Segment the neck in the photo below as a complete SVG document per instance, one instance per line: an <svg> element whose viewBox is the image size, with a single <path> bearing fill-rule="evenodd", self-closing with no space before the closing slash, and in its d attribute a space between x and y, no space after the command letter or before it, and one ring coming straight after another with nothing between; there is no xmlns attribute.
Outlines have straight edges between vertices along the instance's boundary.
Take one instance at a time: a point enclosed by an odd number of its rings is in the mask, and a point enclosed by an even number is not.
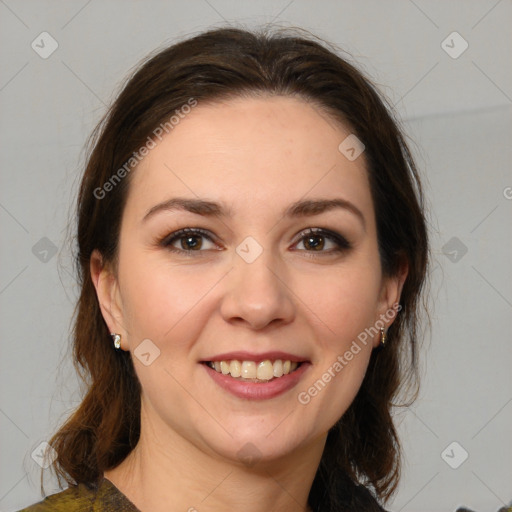
<svg viewBox="0 0 512 512"><path fill-rule="evenodd" d="M325 436L278 459L259 461L252 465L226 459L214 454L208 453L167 427L164 431L155 431L154 424L150 427L141 424L141 437L136 447L119 466L104 473L106 477L142 512L190 512L205 511L212 512L238 509L247 512L267 512L272 509L287 512L310 512L308 497L321 457L326 440Z"/></svg>

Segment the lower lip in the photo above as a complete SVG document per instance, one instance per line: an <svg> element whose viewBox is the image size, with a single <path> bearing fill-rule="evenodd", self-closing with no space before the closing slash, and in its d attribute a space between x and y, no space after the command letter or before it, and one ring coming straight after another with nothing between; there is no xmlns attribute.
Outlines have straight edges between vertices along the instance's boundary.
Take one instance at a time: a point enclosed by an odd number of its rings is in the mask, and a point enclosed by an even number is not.
<svg viewBox="0 0 512 512"><path fill-rule="evenodd" d="M270 399L282 394L296 386L297 384L311 365L310 363L303 362L301 366L291 373L264 383L244 382L218 372L210 367L206 364L202 364L208 373L219 386L228 391L235 396L240 398L252 400L259 400Z"/></svg>

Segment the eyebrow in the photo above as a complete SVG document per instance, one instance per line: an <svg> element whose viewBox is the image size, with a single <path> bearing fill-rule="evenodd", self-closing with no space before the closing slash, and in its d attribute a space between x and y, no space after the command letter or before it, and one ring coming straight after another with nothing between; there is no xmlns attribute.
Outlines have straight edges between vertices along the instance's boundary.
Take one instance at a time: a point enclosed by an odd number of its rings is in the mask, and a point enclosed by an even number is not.
<svg viewBox="0 0 512 512"><path fill-rule="evenodd" d="M232 210L223 208L220 204L215 202L201 199L175 197L158 204L149 209L142 219L143 223L151 217L160 212L169 211L185 211L204 216L218 218L223 218L232 216ZM291 204L283 213L283 217L288 218L302 217L318 215L337 208L341 208L346 210L358 217L366 230L366 221L362 212L354 204L347 200L342 198L335 198L333 199L318 199L300 200Z"/></svg>

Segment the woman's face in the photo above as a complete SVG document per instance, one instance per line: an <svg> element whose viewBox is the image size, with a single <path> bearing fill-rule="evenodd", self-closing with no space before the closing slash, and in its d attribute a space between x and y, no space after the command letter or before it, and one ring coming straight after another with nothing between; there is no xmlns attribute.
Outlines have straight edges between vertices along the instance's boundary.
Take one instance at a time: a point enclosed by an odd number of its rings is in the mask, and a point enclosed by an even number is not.
<svg viewBox="0 0 512 512"><path fill-rule="evenodd" d="M354 160L351 152L338 148L351 133L303 100L287 97L239 99L208 105L199 104L152 149L133 173L121 227L117 275L92 272L109 329L122 335L123 350L130 350L142 388L142 428L148 425L162 436L176 436L217 458L237 460L252 456L262 460L273 460L323 440L327 432L350 406L361 384L373 349L380 341L375 328L363 343L365 329L382 326L382 318L398 300L403 278L384 279L379 259L374 211L363 154ZM294 372L267 380L291 367L285 360L302 362ZM263 382L241 381L237 371L250 378L259 375ZM185 228L199 231L172 235ZM218 371L206 364L216 361ZM178 198L189 203L169 202Z"/></svg>

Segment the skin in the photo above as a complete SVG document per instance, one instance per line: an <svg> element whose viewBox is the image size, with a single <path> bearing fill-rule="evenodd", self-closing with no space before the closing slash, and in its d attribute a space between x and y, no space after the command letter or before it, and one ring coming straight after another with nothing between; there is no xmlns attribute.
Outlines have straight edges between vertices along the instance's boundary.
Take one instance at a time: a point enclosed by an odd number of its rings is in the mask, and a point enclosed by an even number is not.
<svg viewBox="0 0 512 512"><path fill-rule="evenodd" d="M363 155L351 162L337 148L351 132L302 99L277 96L236 99L214 104L199 104L149 153L134 172L121 226L117 269L104 264L96 250L91 261L91 272L106 323L111 331L122 335L122 349L133 352L143 339L150 339L161 353L148 367L133 356L135 368L142 386L141 435L139 444L118 467L104 474L143 512L244 510L248 512L308 510L307 499L325 444L327 432L350 406L361 384L372 352L380 341L378 334L306 405L298 404L297 395L318 380L364 329L371 326L398 301L407 270L394 277L384 277L379 260L374 209ZM199 361L232 350L264 351L280 350L303 356L313 363L297 387L273 399L254 401L236 398L215 384ZM148 209L175 196L212 200L224 204L232 215L219 219L179 210L160 212L143 221ZM362 212L364 223L348 209L339 208L308 217L284 218L282 213L292 202L303 199L340 198L350 201ZM206 229L215 239L193 238L191 255L177 253L159 245L160 239L185 227ZM320 247L308 244L307 228L325 228L345 236L352 247L335 253L336 243L320 235L313 239ZM250 264L237 254L236 247L250 235L264 251ZM248 442L257 448L258 461L250 467L237 454ZM172 244L177 250L191 247L183 237Z"/></svg>

